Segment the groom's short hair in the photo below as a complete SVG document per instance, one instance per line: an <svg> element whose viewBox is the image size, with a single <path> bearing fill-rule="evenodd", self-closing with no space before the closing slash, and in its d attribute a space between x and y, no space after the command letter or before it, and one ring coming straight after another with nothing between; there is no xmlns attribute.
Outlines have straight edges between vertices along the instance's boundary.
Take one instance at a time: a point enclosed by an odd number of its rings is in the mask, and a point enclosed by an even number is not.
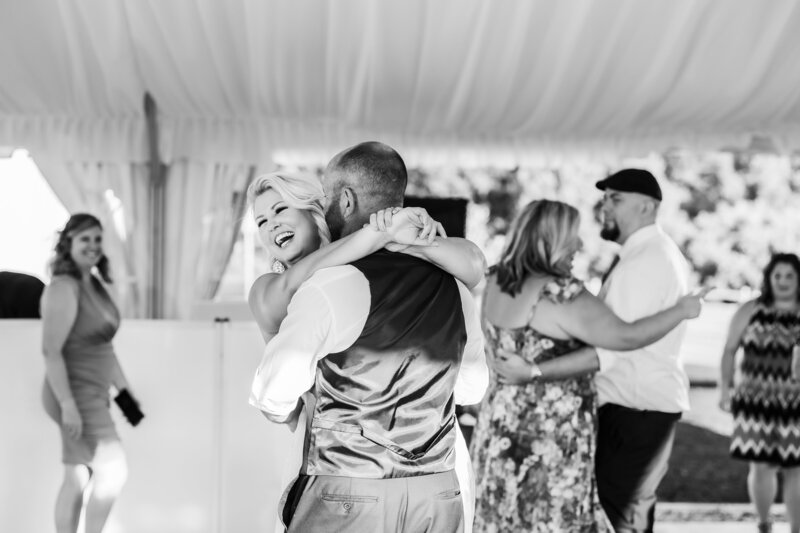
<svg viewBox="0 0 800 533"><path fill-rule="evenodd" d="M369 141L360 143L339 153L331 163L332 168L343 177L347 184L363 194L358 200L362 207L369 209L396 206L402 206L407 182L407 169L401 156L391 147L383 143L375 141Z"/></svg>

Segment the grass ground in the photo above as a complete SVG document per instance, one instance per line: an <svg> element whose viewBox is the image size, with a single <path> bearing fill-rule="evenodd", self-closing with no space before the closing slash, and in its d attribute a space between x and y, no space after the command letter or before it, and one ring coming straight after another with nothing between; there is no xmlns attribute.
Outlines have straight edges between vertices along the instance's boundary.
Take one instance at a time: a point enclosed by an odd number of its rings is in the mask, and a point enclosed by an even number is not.
<svg viewBox="0 0 800 533"><path fill-rule="evenodd" d="M746 487L747 466L745 462L733 460L728 454L729 437L687 422L679 422L669 470L658 491L659 500L670 502L703 502L746 503L748 499Z"/></svg>
<svg viewBox="0 0 800 533"><path fill-rule="evenodd" d="M659 500L668 502L746 503L748 499L746 489L747 463L730 458L729 451L732 417L717 407L718 389L709 387L693 387L690 392L692 411L686 414L678 425L669 470L659 489Z"/></svg>

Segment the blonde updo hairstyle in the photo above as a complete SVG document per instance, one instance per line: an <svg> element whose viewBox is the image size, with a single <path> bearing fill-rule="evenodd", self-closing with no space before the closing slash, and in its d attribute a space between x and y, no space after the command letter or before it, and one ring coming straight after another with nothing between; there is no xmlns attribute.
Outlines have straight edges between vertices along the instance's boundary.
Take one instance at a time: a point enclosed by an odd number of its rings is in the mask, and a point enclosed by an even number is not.
<svg viewBox="0 0 800 533"><path fill-rule="evenodd" d="M571 251L568 245L577 234L580 220L579 213L573 206L559 201L547 200L535 200L526 205L512 223L500 261L489 270L497 276L498 284L503 292L513 296L519 293L525 280L532 274L551 275L560 278L571 276L570 257Z"/></svg>
<svg viewBox="0 0 800 533"><path fill-rule="evenodd" d="M278 193L289 207L309 211L317 228L321 247L331 242L330 232L326 222L323 208L324 192L320 180L312 175L300 173L275 172L259 176L248 186L247 197L248 204L252 210L256 198L270 189ZM270 262L276 259L270 256Z"/></svg>

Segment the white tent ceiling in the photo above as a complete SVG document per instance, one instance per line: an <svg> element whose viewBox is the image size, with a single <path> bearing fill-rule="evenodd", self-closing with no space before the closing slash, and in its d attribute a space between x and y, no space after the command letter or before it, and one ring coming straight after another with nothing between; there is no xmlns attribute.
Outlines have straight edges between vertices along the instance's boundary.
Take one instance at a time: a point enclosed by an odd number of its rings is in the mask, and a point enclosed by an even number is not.
<svg viewBox="0 0 800 533"><path fill-rule="evenodd" d="M697 147L745 146L751 133L767 134L785 149L800 150L800 0L0 0L0 147L27 147L68 211L93 211L109 229L106 248L118 272L127 316L187 317L194 302L214 296L235 240L244 209L243 192L251 176L272 169L276 161L320 164L340 149L364 139L380 139L395 146L411 166L444 160L458 165L523 163L588 150L616 156L676 146ZM158 105L158 146L164 168L153 166L143 101L148 92Z"/></svg>
<svg viewBox="0 0 800 533"><path fill-rule="evenodd" d="M390 0L269 1L257 0L0 0L0 144L59 151L66 158L145 161L147 157L142 100L147 90L160 108L161 152L166 160L266 162L274 151L310 151L328 156L352 142L377 137L408 151L443 148L481 153L496 151L519 154L562 147L663 148L674 144L712 146L741 142L753 131L774 135L785 148L800 148L800 2L796 0L505 0Z"/></svg>

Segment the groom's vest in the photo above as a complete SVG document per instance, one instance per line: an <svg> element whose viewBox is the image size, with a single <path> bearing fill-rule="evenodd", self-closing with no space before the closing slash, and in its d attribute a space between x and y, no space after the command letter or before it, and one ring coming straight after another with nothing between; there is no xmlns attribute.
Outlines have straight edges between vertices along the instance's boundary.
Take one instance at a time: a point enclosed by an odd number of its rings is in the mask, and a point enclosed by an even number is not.
<svg viewBox="0 0 800 533"><path fill-rule="evenodd" d="M353 345L345 351L324 357L318 364L305 443L305 460L301 472L310 475L331 475L365 478L388 478L421 475L451 470L454 466L455 418L454 389L467 337L459 289L453 277L429 263L408 255L381 251L351 264L369 281L370 310L362 333Z"/></svg>

